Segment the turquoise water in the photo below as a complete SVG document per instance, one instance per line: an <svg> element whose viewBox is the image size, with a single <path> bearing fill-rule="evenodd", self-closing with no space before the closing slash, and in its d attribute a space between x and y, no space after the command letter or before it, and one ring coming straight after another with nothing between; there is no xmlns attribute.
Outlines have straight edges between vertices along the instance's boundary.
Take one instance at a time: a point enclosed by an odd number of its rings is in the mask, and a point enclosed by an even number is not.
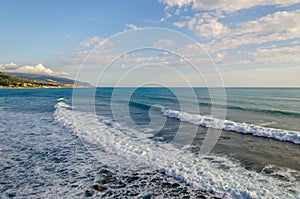
<svg viewBox="0 0 300 199"><path fill-rule="evenodd" d="M140 198L147 197L197 197L195 196L230 198L299 198L300 166L300 89L276 89L238 88L216 89L194 88L141 88L137 89L125 88L114 89L110 88L98 88L96 92L92 89L78 89L74 92L70 89L0 89L0 96L0 169L0 182L1 198L28 198L32 197L53 198L85 198L85 191L109 178L110 182L104 185L106 189L100 192L96 191L92 197L119 197L123 196ZM201 157L201 148L205 139L220 134L210 153Z"/></svg>

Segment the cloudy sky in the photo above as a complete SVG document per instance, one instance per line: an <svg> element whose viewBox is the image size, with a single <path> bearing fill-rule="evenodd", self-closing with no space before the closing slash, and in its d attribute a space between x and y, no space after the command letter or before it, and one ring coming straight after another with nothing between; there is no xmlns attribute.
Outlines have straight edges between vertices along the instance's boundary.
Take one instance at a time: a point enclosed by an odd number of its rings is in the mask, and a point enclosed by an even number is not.
<svg viewBox="0 0 300 199"><path fill-rule="evenodd" d="M11 0L0 0L0 24L1 28L0 47L0 71L40 73L78 78L82 81L86 81L99 86L134 86L152 83L159 85L178 86L222 86L224 81L224 86L275 87L300 87L300 0L237 0L233 1L209 0L129 0L95 1L97 0L81 1L62 0L44 1L29 0L25 1Z"/></svg>

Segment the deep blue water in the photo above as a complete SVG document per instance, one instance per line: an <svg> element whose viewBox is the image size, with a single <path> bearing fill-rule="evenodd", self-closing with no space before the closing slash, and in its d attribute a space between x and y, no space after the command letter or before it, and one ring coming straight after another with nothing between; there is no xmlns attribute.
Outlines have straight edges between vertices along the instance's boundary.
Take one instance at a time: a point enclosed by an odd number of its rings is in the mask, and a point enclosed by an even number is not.
<svg viewBox="0 0 300 199"><path fill-rule="evenodd" d="M119 197L124 196L141 198L154 197L194 197L198 195L234 198L299 198L300 168L300 89L278 89L238 88L217 89L195 88L141 88L137 89L127 88L98 88L97 90L89 89L51 89L0 89L0 186L1 198L85 198L85 190L93 190L92 185L102 183L106 188L102 193L95 190L94 197ZM214 135L219 135L210 153L203 157L200 149ZM103 179L110 182L103 184Z"/></svg>

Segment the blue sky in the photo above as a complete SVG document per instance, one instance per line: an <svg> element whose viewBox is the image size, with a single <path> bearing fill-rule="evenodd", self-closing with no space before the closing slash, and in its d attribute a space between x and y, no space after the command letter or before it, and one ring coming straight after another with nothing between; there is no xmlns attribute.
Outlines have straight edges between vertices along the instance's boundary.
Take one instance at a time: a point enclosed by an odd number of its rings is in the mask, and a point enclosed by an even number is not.
<svg viewBox="0 0 300 199"><path fill-rule="evenodd" d="M155 51L140 50L135 52L128 52L118 60L104 79L111 79L104 85L114 85L123 76L139 66L143 68L140 72L126 80L126 85L137 85L142 84L135 79L146 79L145 70L157 77L152 79L162 84L177 85L176 78L166 71L171 69L184 76L193 86L202 86L220 74L223 79L225 86L279 86L300 87L300 20L300 1L292 0L254 0L220 1L198 0L156 0L142 1L138 0L120 1L73 1L69 0L57 1L42 1L32 0L22 1L12 0L8 1L0 0L0 25L1 29L0 46L0 71L45 73L55 75L68 75L71 79L77 75L80 80L87 81L96 84L105 65L117 57L123 49L131 51L130 47L139 48L148 47L160 49ZM203 79L199 81L199 74L189 66L188 60L198 67ZM87 58L91 50L105 40L105 44L98 48ZM160 32L147 29L149 27L163 28ZM196 42L205 50L197 51ZM97 76L91 73L97 68ZM149 72L157 67L157 72ZM78 74L80 66L83 70ZM159 73L165 69L164 75ZM213 83L212 86L221 86Z"/></svg>
<svg viewBox="0 0 300 199"><path fill-rule="evenodd" d="M143 24L142 20L155 20L159 21L164 12L163 6L154 1L143 1L132 0L125 3L122 1L81 1L75 2L70 0L62 1L38 1L34 0L24 1L13 0L11 1L1 1L0 11L1 13L1 26L3 29L1 38L1 56L2 62L7 62L12 61L21 62L25 61L34 62L39 59L46 59L53 53L65 50L85 39L98 35L102 37L108 37L124 30L125 24L130 23L134 23Z"/></svg>

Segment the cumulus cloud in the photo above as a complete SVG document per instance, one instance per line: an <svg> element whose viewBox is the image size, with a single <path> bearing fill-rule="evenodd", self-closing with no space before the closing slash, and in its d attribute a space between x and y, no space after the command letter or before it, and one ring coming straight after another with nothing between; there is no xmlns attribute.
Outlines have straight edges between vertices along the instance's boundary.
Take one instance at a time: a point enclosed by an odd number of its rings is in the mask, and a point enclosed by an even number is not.
<svg viewBox="0 0 300 199"><path fill-rule="evenodd" d="M179 22L173 22L173 24L172 25L179 28L182 28L186 26L186 22L182 22L178 21Z"/></svg>
<svg viewBox="0 0 300 199"><path fill-rule="evenodd" d="M246 9L257 6L261 6L274 5L283 7L285 6L289 6L300 2L297 0L243 0L229 1L225 1L199 0L160 0L160 2L164 4L168 7L179 7L179 8L187 6L192 6L193 9L210 10L221 10L225 12L234 12L239 10Z"/></svg>
<svg viewBox="0 0 300 199"><path fill-rule="evenodd" d="M300 23L298 19L300 16L300 10L295 10L297 11L281 11L270 14L253 21L250 21L240 25L238 28L231 30L230 34L243 36L247 34L253 34L257 36L261 34L270 35L278 33L283 37L279 37L278 39L288 39L300 37L299 35L300 27Z"/></svg>
<svg viewBox="0 0 300 199"><path fill-rule="evenodd" d="M200 18L197 24L193 27L191 29L195 30L196 34L203 37L209 38L213 37L218 38L222 36L227 34L229 31L229 30L226 26L219 22L214 18L209 18L205 20L202 18Z"/></svg>
<svg viewBox="0 0 300 199"><path fill-rule="evenodd" d="M50 69L45 67L43 64L40 63L35 66L31 66L25 65L27 66L22 66L16 69L15 71L19 72L28 73L34 73L49 74L53 74L54 72Z"/></svg>
<svg viewBox="0 0 300 199"><path fill-rule="evenodd" d="M27 65L19 66L15 65L17 64L11 63L9 64L4 64L0 65L0 70L4 71L5 72L15 72L26 73L43 74L59 76L68 76L68 74L67 73L62 71L63 72L55 72L49 68L45 67L42 63L40 63L34 66Z"/></svg>
<svg viewBox="0 0 300 199"><path fill-rule="evenodd" d="M251 53L252 59L256 61L257 62L267 63L274 62L300 62L300 46L295 46L291 47L273 48L272 49L260 48L258 48L255 52Z"/></svg>
<svg viewBox="0 0 300 199"><path fill-rule="evenodd" d="M187 16L182 16L179 18L172 18L172 26L179 28L186 28L194 32L196 36L204 39L203 47L210 53L218 53L221 51L231 50L250 45L257 45L258 49L262 44L266 44L272 42L286 42L286 46L290 46L289 41L294 40L299 40L300 24L300 10L278 11L275 8L272 13L253 20L237 23L232 22L231 27L228 23L225 23L223 19L231 15L230 13L259 6L266 6L283 7L293 5L300 2L297 0L244 0L230 1L190 0L161 0L159 1L165 5L165 12L177 12L177 10L182 10L182 11L192 9L194 14ZM263 60L256 55L250 53L247 60L234 60L240 63L245 62L249 62L257 60ZM297 55L291 53L289 60L297 60ZM239 55L234 58L238 59Z"/></svg>
<svg viewBox="0 0 300 199"><path fill-rule="evenodd" d="M0 70L13 70L18 67L17 66L15 63L11 62L12 63L0 64Z"/></svg>
<svg viewBox="0 0 300 199"><path fill-rule="evenodd" d="M192 17L183 17L181 23L189 29L195 31L196 35L206 38L212 39L201 45L210 53L215 56L215 60L219 65L242 64L246 64L260 62L260 63L289 62L299 62L299 45L297 42L300 37L300 21L297 19L300 18L300 10L295 10L293 11L280 11L272 13L254 20L238 24L233 28L229 28L219 22L211 15L207 13L201 14L197 14ZM221 59L219 55L223 54L226 51L230 51L239 48L243 48L254 43L257 47L249 52L246 47L242 53L226 53L227 55ZM193 49L196 47L191 45L180 49L184 52L188 51L190 55L193 54ZM285 42L286 46L278 47L274 46L275 42Z"/></svg>
<svg viewBox="0 0 300 199"><path fill-rule="evenodd" d="M242 45L255 44L262 44L267 42L286 41L284 40L299 39L300 37L299 33L300 31L300 21L296 19L300 18L300 10L287 12L288 11L278 12L274 13L260 18L254 21L250 21L239 25L237 28L229 30L226 35L221 40L212 42L206 46L211 52L215 52L224 49L233 49L237 47Z"/></svg>
<svg viewBox="0 0 300 199"><path fill-rule="evenodd" d="M220 38L223 40L213 41L212 46L217 46L217 49L230 48L234 48L238 46L243 45L254 43L260 44L265 42L292 39L300 37L299 33L300 29L300 21L297 19L300 18L300 9L295 11L281 11L270 14L257 19L258 20L249 21L240 24L236 24L236 27L231 29L225 25L219 22L216 17L208 14L209 13L200 14L196 14L192 17L183 17L181 21L175 22L174 21L173 25L180 28L186 27L196 33L196 35L207 38Z"/></svg>

